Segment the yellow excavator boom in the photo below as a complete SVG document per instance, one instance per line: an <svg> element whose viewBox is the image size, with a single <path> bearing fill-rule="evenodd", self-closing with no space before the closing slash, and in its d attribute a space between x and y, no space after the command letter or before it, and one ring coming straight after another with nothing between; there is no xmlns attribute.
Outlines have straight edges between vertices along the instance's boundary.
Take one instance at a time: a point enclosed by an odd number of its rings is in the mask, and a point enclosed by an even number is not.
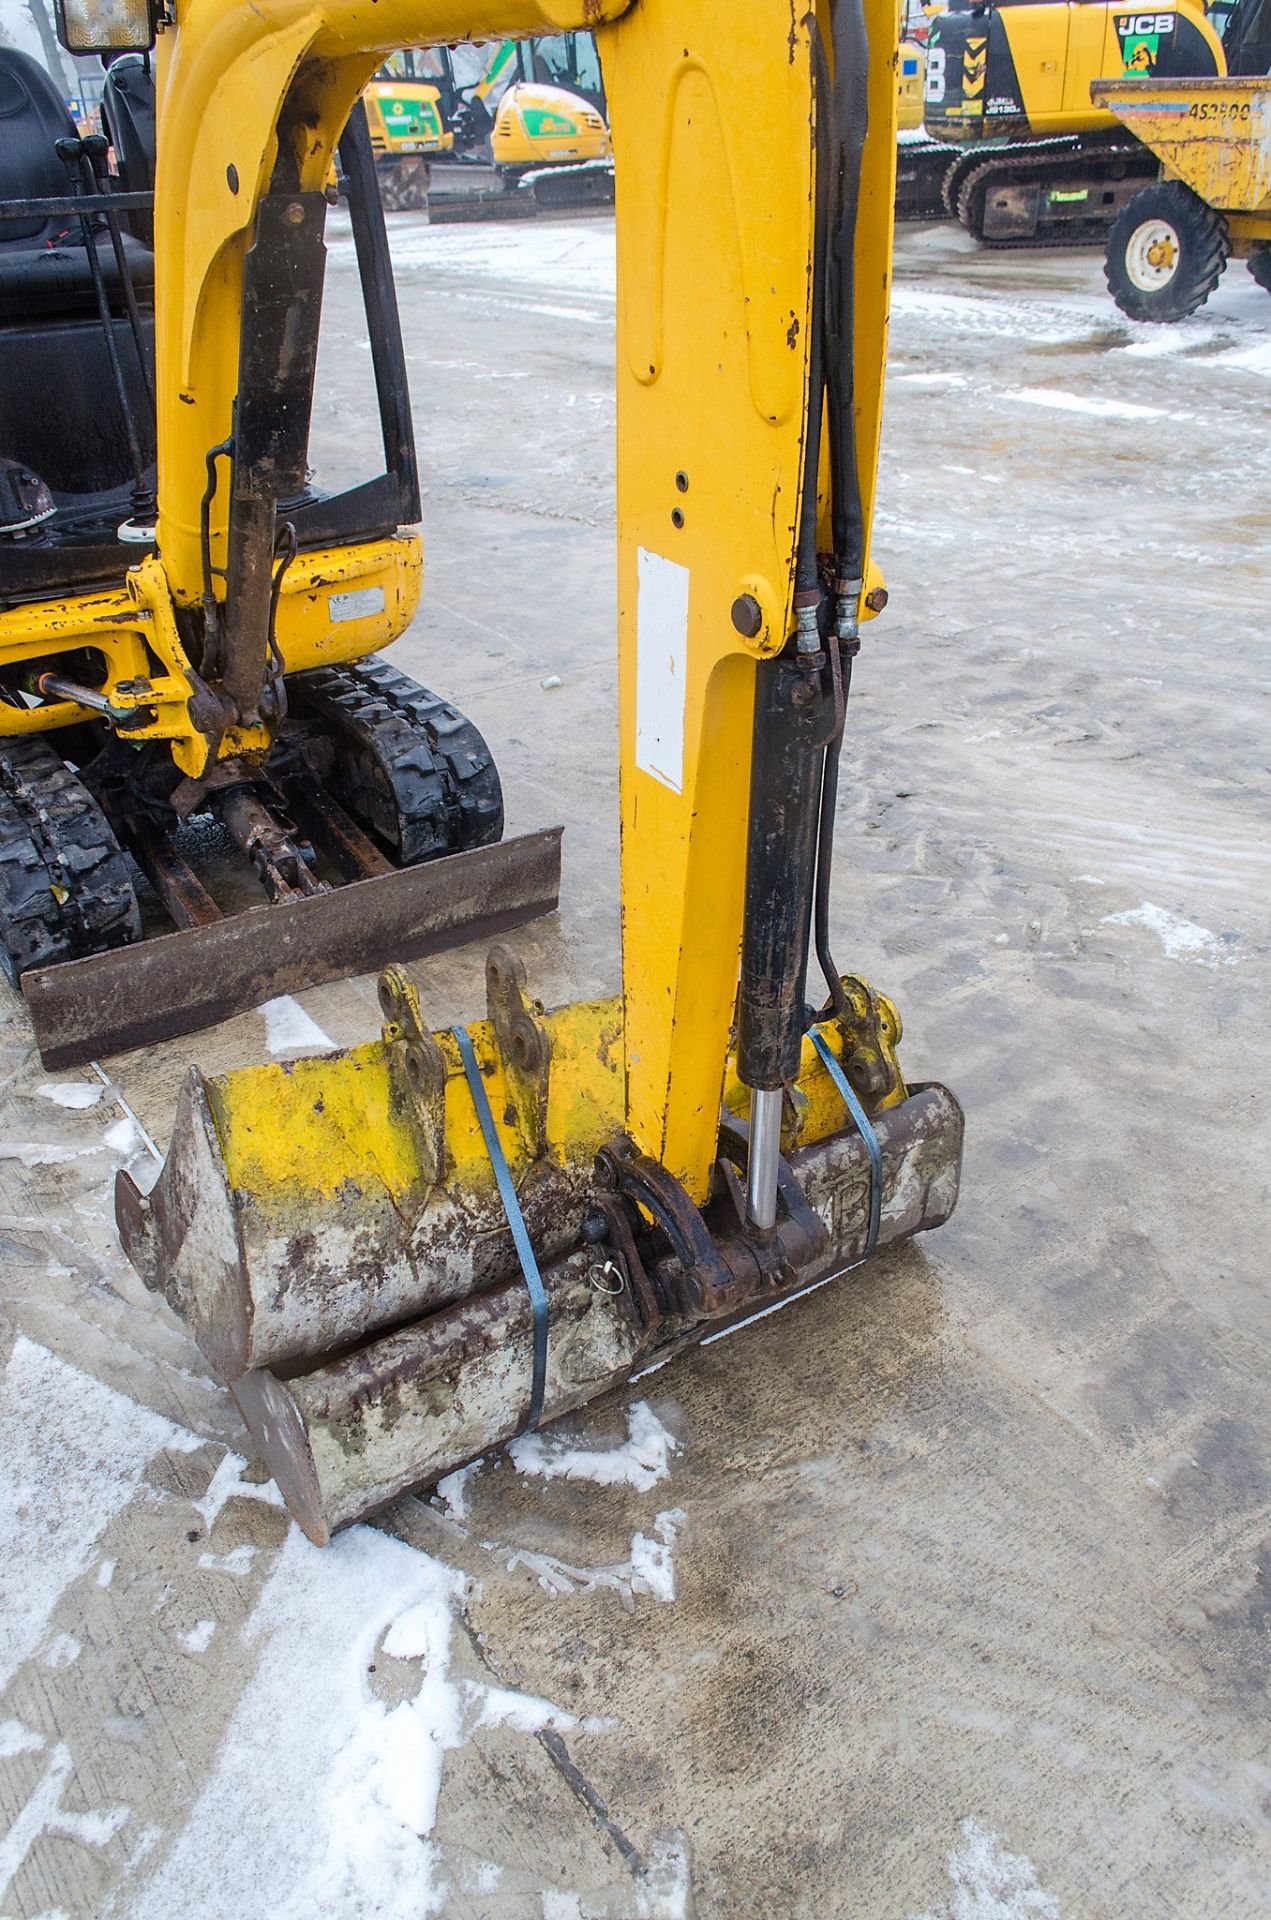
<svg viewBox="0 0 1271 1920"><path fill-rule="evenodd" d="M908 1088L896 1055L901 1020L892 1003L828 954L828 887L838 755L860 627L887 599L869 555L886 347L896 117L894 0L829 0L794 20L785 1L673 0L492 0L477 18L444 0L330 0L302 12L288 0L190 0L164 59L164 88L182 90L177 124L216 128L215 143L183 141L158 212L175 226L189 197L165 362L179 357L206 439L225 433L235 376L224 350L253 209L291 180L298 205L323 182L335 139L382 45L593 26L605 61L617 177L618 666L623 990L614 1000L545 1012L513 954L496 948L488 969L488 1021L434 1035L404 974L383 976L384 1037L339 1057L188 1082L164 1175L148 1197L123 1175L117 1205L125 1246L149 1283L166 1291L233 1392L287 1498L314 1538L517 1431L580 1403L641 1364L949 1215L957 1195L962 1116L944 1088ZM170 511L174 553L181 553L200 478L168 414L172 457L188 461ZM827 1004L812 1014L805 979L813 945L826 979ZM239 194L218 191L233 166Z"/></svg>

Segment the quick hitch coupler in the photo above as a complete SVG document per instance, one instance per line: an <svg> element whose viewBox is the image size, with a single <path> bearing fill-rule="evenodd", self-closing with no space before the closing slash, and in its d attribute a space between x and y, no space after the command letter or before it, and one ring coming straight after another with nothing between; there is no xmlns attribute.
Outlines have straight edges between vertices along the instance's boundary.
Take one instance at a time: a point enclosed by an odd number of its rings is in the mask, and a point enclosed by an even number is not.
<svg viewBox="0 0 1271 1920"><path fill-rule="evenodd" d="M834 717L824 651L789 651L757 665L756 678L744 921L739 1000L738 1074L752 1092L747 1177L747 1216L751 1225L764 1231L775 1225L783 1090L798 1073L805 1025L805 991L823 758Z"/></svg>

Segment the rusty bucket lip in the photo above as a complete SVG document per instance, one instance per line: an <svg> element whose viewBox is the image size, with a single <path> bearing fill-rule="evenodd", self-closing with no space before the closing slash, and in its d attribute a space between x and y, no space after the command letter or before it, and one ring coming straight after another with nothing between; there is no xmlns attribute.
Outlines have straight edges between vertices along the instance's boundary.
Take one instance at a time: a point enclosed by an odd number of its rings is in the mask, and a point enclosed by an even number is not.
<svg viewBox="0 0 1271 1920"><path fill-rule="evenodd" d="M100 954L25 973L21 985L44 1068L54 1070L189 1033L260 1005L271 998L375 970L390 960L409 960L495 936L558 908L562 827L552 827L342 886L320 896L255 907L206 925L174 932Z"/></svg>

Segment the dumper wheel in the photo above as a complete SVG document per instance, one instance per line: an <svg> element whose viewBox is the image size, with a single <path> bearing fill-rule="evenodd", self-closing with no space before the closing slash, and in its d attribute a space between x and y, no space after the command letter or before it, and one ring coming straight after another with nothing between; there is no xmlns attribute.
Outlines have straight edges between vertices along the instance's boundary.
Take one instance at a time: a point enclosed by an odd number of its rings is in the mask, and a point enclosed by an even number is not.
<svg viewBox="0 0 1271 1920"><path fill-rule="evenodd" d="M1224 217L1179 181L1155 182L1136 195L1120 212L1109 231L1104 273L1114 301L1131 319L1166 323L1180 320L1203 305L1223 273L1230 248Z"/></svg>
<svg viewBox="0 0 1271 1920"><path fill-rule="evenodd" d="M1271 248L1264 247L1248 258L1247 263L1249 273L1258 285L1271 293Z"/></svg>
<svg viewBox="0 0 1271 1920"><path fill-rule="evenodd" d="M298 720L317 722L329 739L334 753L329 785L339 802L385 846L395 861L403 866L499 841L504 826L500 777L481 732L457 709L374 655L353 665L320 669L288 677L289 707Z"/></svg>
<svg viewBox="0 0 1271 1920"><path fill-rule="evenodd" d="M127 945L141 936L140 914L127 860L101 809L85 785L43 739L11 739L0 751L0 967L15 985L25 971Z"/></svg>

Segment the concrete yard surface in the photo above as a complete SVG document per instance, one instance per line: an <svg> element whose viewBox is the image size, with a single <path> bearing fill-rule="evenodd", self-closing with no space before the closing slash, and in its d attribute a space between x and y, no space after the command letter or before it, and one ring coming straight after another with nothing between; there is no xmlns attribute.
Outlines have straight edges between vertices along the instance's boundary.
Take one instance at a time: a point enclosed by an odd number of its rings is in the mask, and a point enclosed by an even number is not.
<svg viewBox="0 0 1271 1920"><path fill-rule="evenodd" d="M251 1465L230 1399L119 1252L110 1210L116 1168L154 1169L183 1073L355 1042L378 1030L374 976L332 987L82 1074L43 1072L18 997L6 995L0 1044L0 1915L15 1920L913 1920L1257 1920L1271 1912L1268 1176L1266 979L1271 932L1267 607L1271 302L1235 261L1208 307L1175 329L1135 328L1109 303L1095 253L978 254L950 227L900 231L876 546L892 595L857 664L841 793L834 905L835 952L900 1002L907 1075L947 1081L968 1113L963 1198L949 1226L660 1371L314 1550ZM425 489L425 603L393 659L464 706L496 750L513 829L565 822L561 912L513 937L548 1004L619 986L613 534L613 228L604 218L464 231L391 220ZM350 239L334 218L315 452L328 483L371 470L378 446ZM413 969L434 1025L483 1011L483 953L473 948Z"/></svg>

